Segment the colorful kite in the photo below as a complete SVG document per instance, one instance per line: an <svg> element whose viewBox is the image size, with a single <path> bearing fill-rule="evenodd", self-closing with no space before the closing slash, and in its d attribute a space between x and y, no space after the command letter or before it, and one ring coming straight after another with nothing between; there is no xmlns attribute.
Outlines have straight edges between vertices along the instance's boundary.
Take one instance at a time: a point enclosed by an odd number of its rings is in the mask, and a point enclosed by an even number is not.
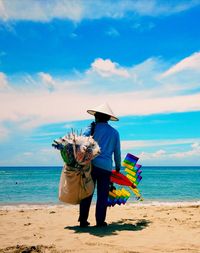
<svg viewBox="0 0 200 253"><path fill-rule="evenodd" d="M110 189L108 199L108 206L114 206L115 204L122 205L120 204L125 204L131 195L130 191L124 188L121 188L117 189L114 185L114 184L126 186L136 195L137 200L143 200L140 193L138 188L137 187L142 178L141 174L142 170L141 169L142 165L136 164L139 159L139 158L129 153L128 153L125 158L122 164L125 168L126 175L123 174L114 170L112 171Z"/></svg>

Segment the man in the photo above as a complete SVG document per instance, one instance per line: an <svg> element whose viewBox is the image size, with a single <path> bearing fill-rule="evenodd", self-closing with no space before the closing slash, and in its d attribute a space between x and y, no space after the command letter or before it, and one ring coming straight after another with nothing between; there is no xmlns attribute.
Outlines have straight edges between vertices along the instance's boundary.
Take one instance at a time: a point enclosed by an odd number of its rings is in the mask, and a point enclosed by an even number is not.
<svg viewBox="0 0 200 253"><path fill-rule="evenodd" d="M95 186L97 183L97 195L96 210L95 214L96 218L96 226L101 227L107 226L107 223L105 222L106 216L107 206L107 202L109 191L109 187L111 172L113 168L113 163L112 158L113 154L114 156L115 167L116 171L120 171L121 165L121 158L120 139L118 131L108 124L108 120L118 121L118 117L115 117L111 109L108 104L103 104L91 110L87 110L87 112L95 117L95 121L91 125L84 134L87 136L92 135L95 141L99 144L101 151L100 155L95 158L92 162L92 176ZM89 215L89 211L92 199L92 195L87 198L83 199L80 204L80 212L79 221L81 227L86 227L90 224L87 220Z"/></svg>

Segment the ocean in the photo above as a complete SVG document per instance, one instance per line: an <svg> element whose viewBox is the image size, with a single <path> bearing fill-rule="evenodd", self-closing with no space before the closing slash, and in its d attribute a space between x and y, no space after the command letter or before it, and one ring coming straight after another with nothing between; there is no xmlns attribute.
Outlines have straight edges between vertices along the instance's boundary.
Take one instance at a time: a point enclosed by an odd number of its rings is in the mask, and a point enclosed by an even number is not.
<svg viewBox="0 0 200 253"><path fill-rule="evenodd" d="M27 166L25 167L0 167L0 205L38 204L59 204L58 195L58 187L62 167L31 167ZM138 187L144 199L144 203L165 202L195 202L200 200L200 166L196 167L186 167L182 166L178 167L150 167L144 166L142 169L142 179ZM133 194L128 201L130 203L138 203ZM96 191L93 197L94 202L96 198Z"/></svg>

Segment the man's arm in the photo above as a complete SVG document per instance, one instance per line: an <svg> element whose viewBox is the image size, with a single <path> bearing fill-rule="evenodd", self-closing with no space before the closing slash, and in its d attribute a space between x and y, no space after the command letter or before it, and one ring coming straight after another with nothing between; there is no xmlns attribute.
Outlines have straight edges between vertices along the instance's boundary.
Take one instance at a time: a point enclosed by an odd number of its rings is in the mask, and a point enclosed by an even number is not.
<svg viewBox="0 0 200 253"><path fill-rule="evenodd" d="M121 154L120 139L119 134L117 131L116 139L116 143L114 151L114 159L116 171L117 171L119 172L121 168Z"/></svg>

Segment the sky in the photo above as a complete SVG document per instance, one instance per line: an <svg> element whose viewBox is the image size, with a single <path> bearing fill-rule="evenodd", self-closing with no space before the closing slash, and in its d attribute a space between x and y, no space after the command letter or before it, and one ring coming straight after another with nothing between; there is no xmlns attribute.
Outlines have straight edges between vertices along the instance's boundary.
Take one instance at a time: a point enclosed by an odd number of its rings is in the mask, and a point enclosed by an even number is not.
<svg viewBox="0 0 200 253"><path fill-rule="evenodd" d="M53 140L65 135L73 128L79 132L84 130L93 120L93 116L89 115L86 111L107 102L120 121L109 123L119 131L121 142L122 160L128 152L138 156L140 164L147 166L200 166L200 4L200 0L114 0L0 0L0 166L62 166L62 160L58 151L51 147Z"/></svg>

